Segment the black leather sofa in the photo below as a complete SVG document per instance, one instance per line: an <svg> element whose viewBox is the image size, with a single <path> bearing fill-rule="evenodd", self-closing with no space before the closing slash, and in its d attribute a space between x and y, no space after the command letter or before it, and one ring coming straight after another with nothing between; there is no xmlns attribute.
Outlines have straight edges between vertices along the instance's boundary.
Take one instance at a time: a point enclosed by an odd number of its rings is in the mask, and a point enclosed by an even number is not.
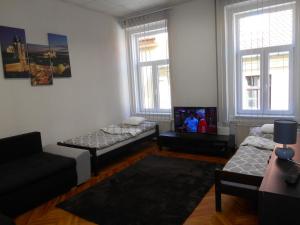
<svg viewBox="0 0 300 225"><path fill-rule="evenodd" d="M43 152L41 137L40 132L34 132L16 136L0 139L0 211L6 216L14 217L47 201L67 191L76 185L77 180L76 163L74 159Z"/></svg>
<svg viewBox="0 0 300 225"><path fill-rule="evenodd" d="M4 215L0 213L0 224L3 225L15 225L14 221L10 218L6 216L4 216Z"/></svg>

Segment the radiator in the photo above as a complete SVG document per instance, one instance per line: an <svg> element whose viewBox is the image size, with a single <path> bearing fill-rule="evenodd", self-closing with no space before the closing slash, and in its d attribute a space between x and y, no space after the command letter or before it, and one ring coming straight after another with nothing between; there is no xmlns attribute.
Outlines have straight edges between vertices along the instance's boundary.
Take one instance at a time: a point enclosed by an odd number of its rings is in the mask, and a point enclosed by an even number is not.
<svg viewBox="0 0 300 225"><path fill-rule="evenodd" d="M159 125L159 129L161 133L162 132L173 130L172 120L161 120L163 121L158 121Z"/></svg>

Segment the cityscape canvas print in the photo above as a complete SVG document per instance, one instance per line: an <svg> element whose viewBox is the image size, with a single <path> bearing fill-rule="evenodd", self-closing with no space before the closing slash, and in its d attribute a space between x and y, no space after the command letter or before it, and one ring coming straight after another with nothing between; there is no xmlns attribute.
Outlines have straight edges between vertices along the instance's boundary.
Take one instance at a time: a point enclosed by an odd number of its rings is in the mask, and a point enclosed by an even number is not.
<svg viewBox="0 0 300 225"><path fill-rule="evenodd" d="M50 64L50 57L51 53L49 49L49 46L46 45L28 44L27 47L28 52L29 64L31 76L31 83L33 86L42 85L52 85L53 83L53 79L52 70Z"/></svg>
<svg viewBox="0 0 300 225"><path fill-rule="evenodd" d="M26 44L25 30L23 29L4 26L0 26L0 43L4 75L5 78L31 78L31 83L33 86L42 85L49 85L53 84L53 78L71 77L71 69L69 53L67 36L63 35L48 33L48 37L49 45Z"/></svg>
<svg viewBox="0 0 300 225"><path fill-rule="evenodd" d="M8 27L4 26L0 26L0 39L2 59L3 63L4 77L7 78L30 78L28 61L27 59L26 44L25 30L23 29Z"/></svg>
<svg viewBox="0 0 300 225"><path fill-rule="evenodd" d="M71 70L69 54L67 36L63 35L48 33L48 40L51 53L51 62L53 73L53 77L57 78L62 77L71 77Z"/></svg>

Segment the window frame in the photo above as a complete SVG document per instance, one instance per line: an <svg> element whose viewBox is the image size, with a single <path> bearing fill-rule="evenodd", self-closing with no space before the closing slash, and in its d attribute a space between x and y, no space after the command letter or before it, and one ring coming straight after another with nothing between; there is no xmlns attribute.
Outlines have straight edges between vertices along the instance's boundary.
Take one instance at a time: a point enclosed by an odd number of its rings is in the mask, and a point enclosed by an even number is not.
<svg viewBox="0 0 300 225"><path fill-rule="evenodd" d="M265 5L262 9L257 10L253 4L248 4L238 10L229 7L229 11L225 6L226 23L225 26L229 32L227 35L227 46L232 46L234 50L230 52L234 56L232 61L233 61L234 84L235 108L235 116L245 116L254 114L269 117L282 115L287 116L294 116L295 101L294 94L295 91L293 83L294 79L294 56L296 32L296 3L292 1L286 4L278 2L269 2L269 5ZM239 23L240 19L253 15L258 15L266 13L282 11L285 10L292 10L293 14L292 29L292 43L289 45L274 46L240 50L239 29ZM289 52L289 110L273 110L269 109L269 104L268 99L270 94L268 90L269 88L268 84L269 64L269 53ZM242 57L249 55L260 55L260 109L256 110L252 109L248 110L243 109L243 104L242 100L243 96L242 84L243 80L242 71ZM230 62L227 58L227 63Z"/></svg>
<svg viewBox="0 0 300 225"><path fill-rule="evenodd" d="M130 70L132 93L131 107L134 114L156 114L171 115L172 104L169 109L160 109L159 105L160 101L159 86L159 72L158 70L159 66L163 66L166 65L170 67L169 52L169 46L168 48L168 59L155 60L143 62L139 60L140 55L138 47L138 38L144 37L161 33L168 33L165 20L162 20L157 23L150 23L146 25L138 26L134 28L131 28L127 31L128 35L128 45L130 64ZM150 66L152 69L153 82L154 108L150 109L143 108L143 97L142 95L143 91L141 71L142 67L146 66ZM142 27L147 26L147 31ZM170 88L170 99L171 97L171 86ZM167 44L169 45L169 39Z"/></svg>

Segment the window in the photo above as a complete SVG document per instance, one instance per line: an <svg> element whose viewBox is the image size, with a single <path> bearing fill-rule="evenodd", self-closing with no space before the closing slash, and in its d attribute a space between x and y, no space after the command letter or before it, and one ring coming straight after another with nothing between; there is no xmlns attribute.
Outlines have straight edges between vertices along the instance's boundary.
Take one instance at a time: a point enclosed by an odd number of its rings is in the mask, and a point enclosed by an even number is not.
<svg viewBox="0 0 300 225"><path fill-rule="evenodd" d="M134 90L133 97L133 106L135 113L163 113L170 114L171 112L170 74L169 67L168 33L165 20L156 22L135 27L128 29L129 47L131 62L131 70L132 90Z"/></svg>
<svg viewBox="0 0 300 225"><path fill-rule="evenodd" d="M233 40L234 52L233 62L234 68L236 87L235 95L236 107L236 115L245 115L254 113L264 115L293 115L293 54L294 44L295 2L277 5L270 5L265 7L253 9L249 8L240 8L240 11L235 11L231 14L233 19L232 23L226 24L233 27L233 35L227 36Z"/></svg>

